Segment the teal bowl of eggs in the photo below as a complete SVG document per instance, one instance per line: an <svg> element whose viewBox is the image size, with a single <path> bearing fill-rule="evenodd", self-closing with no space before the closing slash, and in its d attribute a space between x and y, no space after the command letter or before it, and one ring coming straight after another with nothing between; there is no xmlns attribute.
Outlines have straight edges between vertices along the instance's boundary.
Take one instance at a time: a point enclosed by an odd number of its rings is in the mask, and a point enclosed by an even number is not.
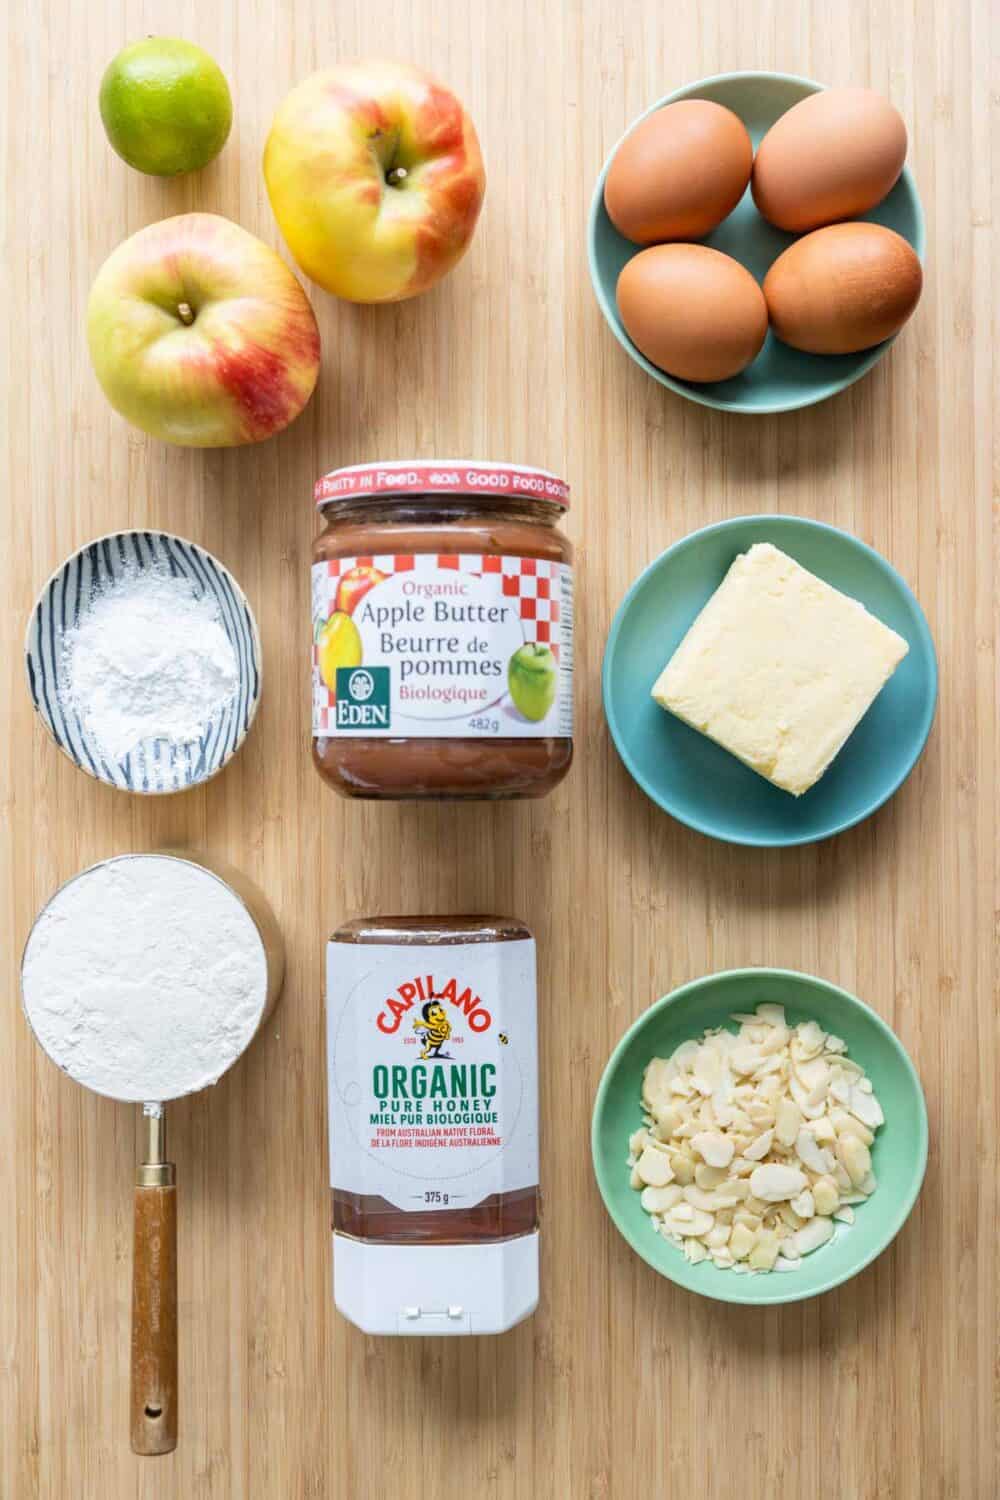
<svg viewBox="0 0 1000 1500"><path fill-rule="evenodd" d="M700 405L745 414L769 414L805 407L836 395L868 372L884 353L919 301L925 245L924 219L913 176L906 165L906 127L891 103L866 89L827 89L812 80L777 73L743 72L702 79L661 98L633 124L606 161L595 188L588 226L589 271L599 306L610 328L632 359L659 383Z"/></svg>
<svg viewBox="0 0 1000 1500"><path fill-rule="evenodd" d="M926 617L909 586L884 557L847 532L801 517L757 515L717 523L682 538L649 565L632 586L614 617L604 655L602 684L605 715L614 744L630 776L661 809L698 833L731 843L761 847L785 847L821 841L852 827L881 807L907 779L927 743L936 708L938 679L935 649ZM841 745L809 789L795 795L741 758L740 732L773 731L781 756L781 737L818 732L821 765L845 702L857 713L856 695L869 664L857 653L883 650L883 641L897 650L885 667L889 675L862 714ZM685 719L652 697L668 664L677 662L708 602L717 599L737 559L760 558L776 565L775 552L782 558L776 582L763 575L757 591L766 610L773 589L796 586L784 628L780 616L758 643L753 581L736 588L736 607L747 610L746 621L722 619L710 629L718 644L690 662L694 685L677 684L675 702ZM735 735L736 754L714 738L706 717L684 694L725 690L737 698L726 719L726 703L719 704L722 740ZM795 701L775 707L790 681Z"/></svg>
<svg viewBox="0 0 1000 1500"><path fill-rule="evenodd" d="M596 1181L609 1216L631 1249L661 1275L691 1292L723 1302L768 1306L806 1299L828 1291L855 1276L887 1248L909 1216L923 1183L928 1153L928 1116L919 1077L899 1038L876 1012L844 989L808 974L779 969L749 968L709 975L677 989L649 1007L625 1033L609 1059L597 1091L592 1120L592 1156ZM723 1109L747 1107L758 1119L741 1139L760 1131L743 1179L752 1191L763 1191L756 1168L778 1155L801 1171L804 1156L810 1203L774 1199L773 1173L768 1202L785 1238L771 1270L751 1270L755 1218L768 1211L746 1194L727 1209L717 1207L742 1171L738 1154L722 1169L695 1168L704 1188L681 1165L719 1147L712 1135L732 1136L742 1128L738 1117L683 1142L684 1120L702 1109L698 1069L714 1058L697 1050L706 1033L720 1033L732 1062L710 1080L716 1120L726 1121ZM762 1037L750 1051L773 1056L754 1073L739 1073L747 1037ZM654 1134L651 1161L663 1171L634 1173L644 1131ZM676 1230L697 1231L709 1248L687 1253ZM842 1158L854 1172L854 1152L863 1158L858 1192L839 1168ZM817 1176L833 1172L832 1199L823 1203ZM732 1107L718 1103L734 1076L741 1087ZM666 1187L647 1193L642 1182L671 1172ZM866 1148L845 1152L842 1142L855 1131ZM795 1202L807 1218L803 1241L800 1215L789 1220L787 1210ZM758 1097L769 1066L775 1079L762 1099ZM773 1024L754 1029L760 1006ZM812 1090L804 1097L800 1077L809 1078ZM795 1096L804 1102L796 1128ZM657 1153L665 1147L670 1165L665 1168ZM805 1100L827 1091L812 1108ZM783 1129L789 1113L793 1130Z"/></svg>

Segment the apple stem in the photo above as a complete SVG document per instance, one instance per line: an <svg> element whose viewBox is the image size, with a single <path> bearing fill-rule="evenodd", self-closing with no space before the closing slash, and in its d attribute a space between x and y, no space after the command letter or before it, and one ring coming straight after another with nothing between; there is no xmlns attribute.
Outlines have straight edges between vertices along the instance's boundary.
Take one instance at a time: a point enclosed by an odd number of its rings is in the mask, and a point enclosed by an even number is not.
<svg viewBox="0 0 1000 1500"><path fill-rule="evenodd" d="M185 325L192 325L195 319L195 314L189 303L182 302L178 305L177 312L180 319Z"/></svg>
<svg viewBox="0 0 1000 1500"><path fill-rule="evenodd" d="M405 180L408 174L407 169L401 166L393 167L387 174L386 180L389 185L393 186L397 186Z"/></svg>

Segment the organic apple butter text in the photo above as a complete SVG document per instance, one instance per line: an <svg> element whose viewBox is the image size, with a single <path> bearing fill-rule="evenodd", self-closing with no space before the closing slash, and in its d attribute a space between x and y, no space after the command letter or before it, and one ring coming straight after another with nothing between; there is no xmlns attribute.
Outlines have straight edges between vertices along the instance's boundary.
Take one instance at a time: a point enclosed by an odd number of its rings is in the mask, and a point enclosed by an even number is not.
<svg viewBox="0 0 1000 1500"><path fill-rule="evenodd" d="M573 579L569 544L554 528L567 502L566 485L542 471L483 464L424 463L364 466L328 474L316 488L327 525L317 544L312 576L314 749L318 766L340 791L354 796L531 796L547 792L568 768L572 751L573 683Z"/></svg>

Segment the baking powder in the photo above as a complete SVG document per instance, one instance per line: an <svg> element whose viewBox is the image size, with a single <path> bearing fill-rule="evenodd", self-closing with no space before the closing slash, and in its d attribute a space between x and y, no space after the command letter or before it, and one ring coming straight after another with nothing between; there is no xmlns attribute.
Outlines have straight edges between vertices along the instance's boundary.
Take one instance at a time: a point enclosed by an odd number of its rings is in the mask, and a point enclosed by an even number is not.
<svg viewBox="0 0 1000 1500"><path fill-rule="evenodd" d="M199 740L214 718L231 702L240 684L236 654L223 625L217 601L165 567L126 569L95 596L77 626L66 632L61 693L64 708L75 710L106 758L118 763L144 741L163 738L180 745Z"/></svg>
<svg viewBox="0 0 1000 1500"><path fill-rule="evenodd" d="M164 1101L212 1084L242 1054L258 1027L267 1002L267 960L259 929L232 888L202 867L171 856L122 856L86 871L62 887L39 916L25 950L22 972L23 1007L39 1041L57 1065L92 1090L123 1100Z"/></svg>

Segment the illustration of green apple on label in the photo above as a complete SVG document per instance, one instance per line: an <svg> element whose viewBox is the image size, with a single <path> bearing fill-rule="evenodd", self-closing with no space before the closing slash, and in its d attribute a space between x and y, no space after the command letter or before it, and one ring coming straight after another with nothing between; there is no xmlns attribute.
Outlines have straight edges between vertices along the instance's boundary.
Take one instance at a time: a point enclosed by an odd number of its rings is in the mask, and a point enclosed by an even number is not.
<svg viewBox="0 0 1000 1500"><path fill-rule="evenodd" d="M513 653L508 666L508 683L510 695L516 707L525 718L533 722L539 722L545 718L555 700L558 684L557 665L551 649L545 644L526 643Z"/></svg>

